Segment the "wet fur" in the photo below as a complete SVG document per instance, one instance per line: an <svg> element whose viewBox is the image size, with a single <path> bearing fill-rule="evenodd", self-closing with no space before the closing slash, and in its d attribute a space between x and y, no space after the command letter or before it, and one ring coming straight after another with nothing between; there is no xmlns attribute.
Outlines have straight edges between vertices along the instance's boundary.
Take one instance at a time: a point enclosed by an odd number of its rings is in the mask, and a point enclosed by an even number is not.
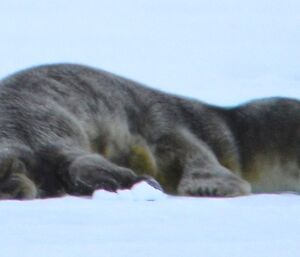
<svg viewBox="0 0 300 257"><path fill-rule="evenodd" d="M107 72L79 65L62 64L37 67L20 72L2 80L0 88L0 199L27 199L60 196L64 194L81 195L91 195L94 190L101 188L111 191L130 187L141 180L145 180L154 187L159 187L158 181L167 193L197 196L234 196L250 194L252 185L253 192L300 191L300 104L298 100L279 98L273 98L254 101L234 108L222 108L205 104L199 101L167 94L147 87Z"/></svg>

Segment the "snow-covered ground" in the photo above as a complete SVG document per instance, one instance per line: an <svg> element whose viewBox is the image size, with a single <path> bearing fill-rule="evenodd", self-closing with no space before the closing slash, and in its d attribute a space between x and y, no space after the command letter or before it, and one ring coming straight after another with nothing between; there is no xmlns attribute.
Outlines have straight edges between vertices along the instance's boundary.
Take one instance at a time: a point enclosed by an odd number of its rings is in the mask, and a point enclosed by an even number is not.
<svg viewBox="0 0 300 257"><path fill-rule="evenodd" d="M3 0L0 9L0 78L20 69L34 65L57 62L77 62L105 69L169 92L194 97L214 104L227 105L236 104L257 97L277 95L300 98L300 1L296 0L229 0L225 1L205 0L182 1L178 0L84 0L53 0L49 1L27 0ZM97 192L93 199L81 199L69 197L59 199L26 201L0 201L0 255L16 257L55 256L151 257L181 256L230 257L275 257L300 257L300 196L291 194L273 195L256 195L231 199L169 197L152 190L147 185L141 184L132 191L126 191L116 194Z"/></svg>
<svg viewBox="0 0 300 257"><path fill-rule="evenodd" d="M300 225L299 215L300 211L299 196L291 195L261 195L229 199L222 199L165 197L157 197L155 201L144 201L141 196L147 196L147 191L141 184L140 198L136 199L128 192L117 195L110 193L100 193L92 200L67 197L59 200L37 200L29 202L20 202L6 201L0 203L1 237L1 256L32 257L63 257L67 256L78 257L86 256L95 257L145 257L160 256L181 257L185 256L226 257L295 257L299 256L300 235L299 231Z"/></svg>

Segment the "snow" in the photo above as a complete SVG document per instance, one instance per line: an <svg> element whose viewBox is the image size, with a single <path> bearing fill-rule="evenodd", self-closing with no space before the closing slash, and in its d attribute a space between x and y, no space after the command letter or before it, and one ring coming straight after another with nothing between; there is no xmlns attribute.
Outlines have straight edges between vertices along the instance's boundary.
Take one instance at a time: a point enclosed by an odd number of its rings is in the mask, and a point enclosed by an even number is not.
<svg viewBox="0 0 300 257"><path fill-rule="evenodd" d="M162 198L155 201L135 201L130 198L116 197L107 197L110 193L103 197L98 196L94 199L82 199L70 197L51 200L38 200L25 202L5 201L0 202L1 238L1 250L4 256L50 256L107 256L179 256L256 256L260 257L271 256L299 256L300 224L299 216L300 208L298 195L260 195L230 199L173 197Z"/></svg>
<svg viewBox="0 0 300 257"><path fill-rule="evenodd" d="M0 53L0 78L27 66L58 62L77 62L101 68L142 82L165 91L197 98L207 102L222 105L232 105L247 101L255 97L280 96L300 97L300 49L300 2L296 0L229 0L225 1L205 0L180 1L176 0L115 0L94 0L78 1L57 0L45 1L29 0L25 1L12 0L1 2L0 17L1 44ZM136 257L160 256L251 257L295 257L300 256L300 212L299 195L290 194L254 195L229 199L176 197L163 194L143 182L131 190L120 191L116 194L97 190L93 198L83 198L65 197L57 199L26 201L0 201L1 256L17 257L54 256L75 256Z"/></svg>
<svg viewBox="0 0 300 257"><path fill-rule="evenodd" d="M98 199L102 200L105 199L114 200L118 200L122 199L122 200L143 201L154 201L164 199L168 196L161 191L151 186L146 182L141 182L136 184L129 190L120 190L119 189L117 193L108 192L104 190L97 190L93 195L93 199Z"/></svg>

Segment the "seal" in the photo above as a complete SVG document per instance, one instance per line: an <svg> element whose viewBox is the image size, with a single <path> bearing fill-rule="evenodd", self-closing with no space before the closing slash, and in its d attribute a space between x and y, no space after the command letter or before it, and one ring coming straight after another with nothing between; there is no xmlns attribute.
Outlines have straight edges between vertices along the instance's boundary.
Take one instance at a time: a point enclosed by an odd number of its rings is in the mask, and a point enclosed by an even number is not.
<svg viewBox="0 0 300 257"><path fill-rule="evenodd" d="M70 64L54 64L31 68L11 75L0 82L0 199L26 199L56 197L66 194L81 196L88 196L98 189L113 191L130 188L136 183L144 180L154 187L163 189L166 193L178 195L230 197L250 194L252 192L263 192L300 191L300 103L297 99L275 98L256 100L236 107L224 108L207 104L197 100L165 93L111 73L82 65Z"/></svg>

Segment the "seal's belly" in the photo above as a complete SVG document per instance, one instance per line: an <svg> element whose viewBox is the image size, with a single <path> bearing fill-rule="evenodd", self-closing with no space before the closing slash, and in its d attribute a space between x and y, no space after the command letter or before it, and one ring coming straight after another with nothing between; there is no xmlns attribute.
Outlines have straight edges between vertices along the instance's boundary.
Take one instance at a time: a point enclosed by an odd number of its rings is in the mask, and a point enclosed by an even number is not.
<svg viewBox="0 0 300 257"><path fill-rule="evenodd" d="M243 177L251 183L253 193L274 192L291 191L300 192L300 169L298 161L296 159L286 160L280 160L280 158L274 158L264 161L260 158L257 159L261 159L255 163L252 167L245 172L243 172Z"/></svg>

